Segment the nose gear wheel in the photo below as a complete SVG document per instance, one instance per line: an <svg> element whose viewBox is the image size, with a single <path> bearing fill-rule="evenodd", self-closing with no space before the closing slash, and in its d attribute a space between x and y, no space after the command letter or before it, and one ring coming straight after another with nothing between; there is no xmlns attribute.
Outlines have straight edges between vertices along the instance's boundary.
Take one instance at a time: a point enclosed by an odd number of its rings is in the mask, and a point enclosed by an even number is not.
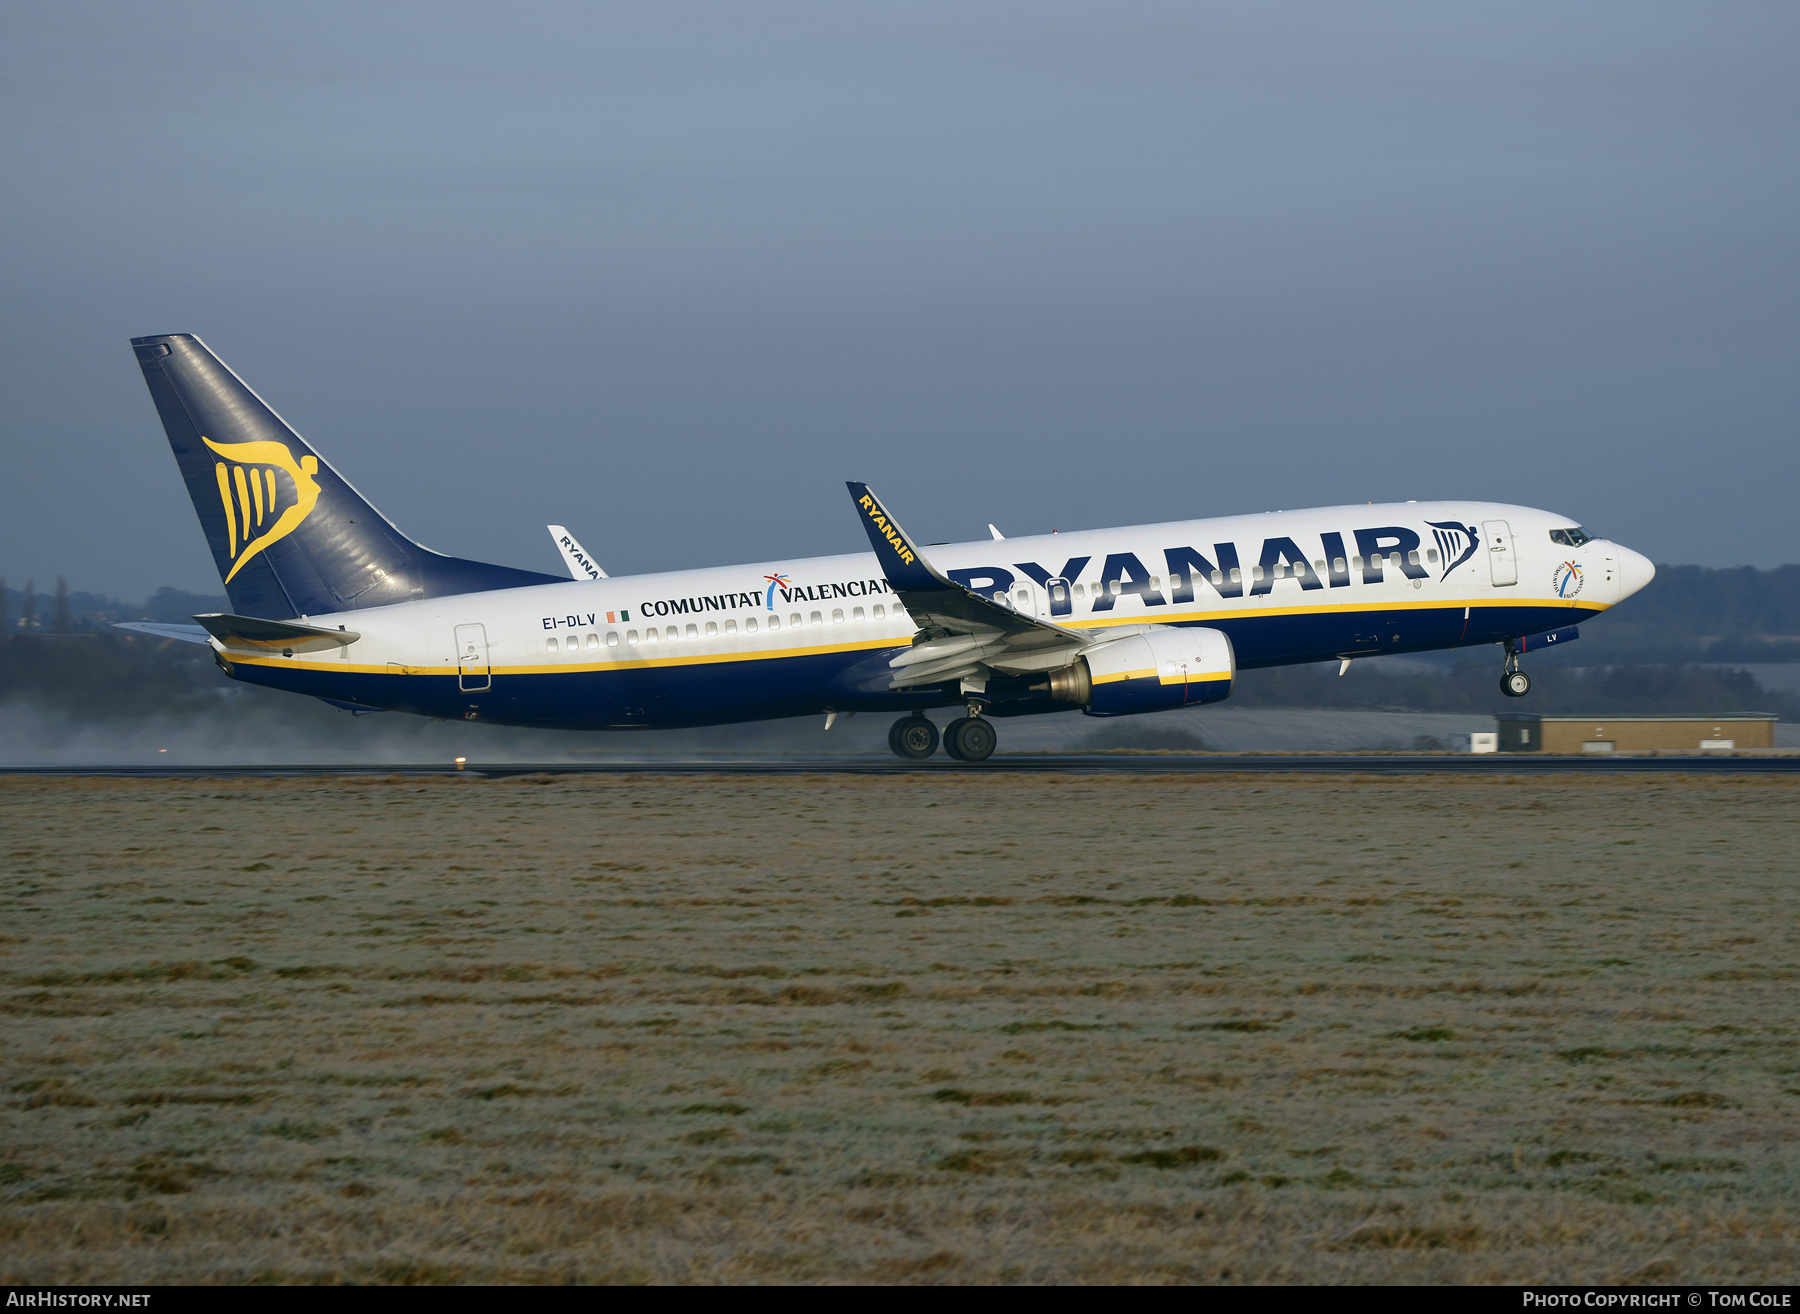
<svg viewBox="0 0 1800 1314"><path fill-rule="evenodd" d="M1522 697L1529 693L1531 686L1530 677L1519 668L1519 654L1514 641L1510 640L1505 645L1505 657L1500 685L1501 692L1506 696L1514 698Z"/></svg>

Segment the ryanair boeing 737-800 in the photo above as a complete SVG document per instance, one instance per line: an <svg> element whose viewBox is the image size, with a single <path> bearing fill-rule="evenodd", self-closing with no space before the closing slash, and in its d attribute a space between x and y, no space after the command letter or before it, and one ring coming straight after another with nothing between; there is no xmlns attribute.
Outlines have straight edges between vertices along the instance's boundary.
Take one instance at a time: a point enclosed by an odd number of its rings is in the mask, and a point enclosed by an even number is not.
<svg viewBox="0 0 1800 1314"><path fill-rule="evenodd" d="M918 545L865 483L848 484L872 552L618 578L606 576L562 527L554 527L573 579L441 555L395 528L194 335L172 334L131 340L231 601L232 613L195 616L196 626L137 624L126 627L208 644L230 678L317 697L353 712L386 710L514 725L594 730L687 727L823 713L899 713L888 740L900 757L926 759L941 743L928 709L959 708L940 739L952 758L979 762L996 747L992 718L1076 710L1101 718L1215 703L1227 698L1238 669L1338 660L1493 644L1503 645L1502 691L1517 698L1530 690L1520 655L1576 636L1575 625L1647 585L1655 572L1650 560L1551 513L1513 505L1455 501L1333 507L953 544Z"/></svg>

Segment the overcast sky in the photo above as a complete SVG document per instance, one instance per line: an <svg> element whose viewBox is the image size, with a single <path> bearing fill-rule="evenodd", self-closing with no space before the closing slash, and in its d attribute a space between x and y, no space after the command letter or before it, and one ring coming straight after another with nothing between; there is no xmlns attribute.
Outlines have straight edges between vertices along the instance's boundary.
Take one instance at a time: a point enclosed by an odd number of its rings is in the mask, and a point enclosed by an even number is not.
<svg viewBox="0 0 1800 1314"><path fill-rule="evenodd" d="M1347 502L1466 496L1550 507L1668 563L1794 562L1800 407L1800 5L1742 4L929 4L213 5L7 5L0 20L3 480L0 573L139 598L161 583L211 593L220 587L126 338L196 332L405 531L438 550L562 573L544 523L567 523L613 574L861 549L843 479L869 479L914 534L929 541L1012 534Z"/></svg>

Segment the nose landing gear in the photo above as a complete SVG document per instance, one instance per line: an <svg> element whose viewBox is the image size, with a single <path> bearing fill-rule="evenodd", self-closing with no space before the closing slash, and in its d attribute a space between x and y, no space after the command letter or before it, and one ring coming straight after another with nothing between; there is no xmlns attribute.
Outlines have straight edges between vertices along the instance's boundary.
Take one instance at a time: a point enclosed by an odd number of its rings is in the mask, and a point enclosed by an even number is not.
<svg viewBox="0 0 1800 1314"><path fill-rule="evenodd" d="M1529 693L1531 686L1530 677L1519 668L1519 656L1514 640L1508 640L1505 645L1506 658L1500 683L1500 689L1504 695L1515 698L1524 696Z"/></svg>

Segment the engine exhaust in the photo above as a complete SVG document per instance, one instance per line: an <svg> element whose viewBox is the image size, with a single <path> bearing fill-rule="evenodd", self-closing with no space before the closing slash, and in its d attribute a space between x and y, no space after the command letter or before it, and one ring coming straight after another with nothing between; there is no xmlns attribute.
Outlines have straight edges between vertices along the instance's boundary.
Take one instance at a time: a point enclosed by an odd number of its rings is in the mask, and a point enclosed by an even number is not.
<svg viewBox="0 0 1800 1314"><path fill-rule="evenodd" d="M1047 692L1052 700L1084 705L1090 702L1092 688L1089 667L1085 658L1078 657L1070 665L1048 672Z"/></svg>

